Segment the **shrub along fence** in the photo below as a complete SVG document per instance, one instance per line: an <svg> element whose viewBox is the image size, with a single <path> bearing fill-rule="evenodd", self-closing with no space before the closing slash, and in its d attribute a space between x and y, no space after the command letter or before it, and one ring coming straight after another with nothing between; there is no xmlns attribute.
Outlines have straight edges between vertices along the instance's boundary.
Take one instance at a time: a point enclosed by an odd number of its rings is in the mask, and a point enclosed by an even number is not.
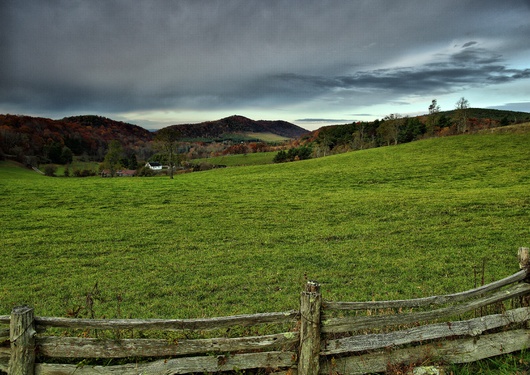
<svg viewBox="0 0 530 375"><path fill-rule="evenodd" d="M10 316L0 316L0 324L10 326L0 330L0 370L11 375L115 375L159 375L254 370L278 374L361 374L408 368L429 363L464 363L530 348L530 336L527 328L530 312L527 301L530 297L528 248L519 248L520 271L502 280L461 293L408 300L369 302L341 302L323 301L318 282L308 282L301 294L300 311L233 316L207 319L163 320L113 319L109 320L35 317L32 308L24 306L14 308ZM125 331L138 338L121 338ZM256 334L263 325L269 334Z"/></svg>

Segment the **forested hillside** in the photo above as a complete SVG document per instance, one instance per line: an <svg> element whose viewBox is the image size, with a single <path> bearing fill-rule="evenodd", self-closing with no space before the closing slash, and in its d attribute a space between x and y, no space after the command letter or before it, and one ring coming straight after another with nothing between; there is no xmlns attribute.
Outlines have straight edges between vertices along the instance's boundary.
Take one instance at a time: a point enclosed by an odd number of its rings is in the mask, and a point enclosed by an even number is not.
<svg viewBox="0 0 530 375"><path fill-rule="evenodd" d="M170 126L178 131L180 140L178 153L188 160L230 154L243 154L267 151L284 152L277 158L277 162L296 160L376 147L400 144L420 139L476 132L476 131L530 121L530 113L474 108L466 108L446 112L433 111L428 115L412 117L402 117L394 113L380 120L322 127L312 132L285 121L255 121L242 116L233 116L218 120L196 124ZM69 117L60 120L14 115L0 115L0 159L8 158L33 166L46 163L67 164L75 158L82 161L103 161L111 141L117 141L123 151L122 159L132 159L143 162L153 158L164 163L163 155L154 155L158 152L153 142L157 135L139 126L92 115ZM290 141L279 146L277 141Z"/></svg>
<svg viewBox="0 0 530 375"><path fill-rule="evenodd" d="M416 140L433 137L439 137L474 132L484 129L493 128L530 121L530 113L476 108L464 108L466 109L440 112L414 117L402 117L396 114L392 114L381 120L376 120L372 122L357 122L349 124L328 126L323 127L313 132L305 138L303 143L312 145L315 156L321 156L355 150L406 143Z"/></svg>
<svg viewBox="0 0 530 375"><path fill-rule="evenodd" d="M134 156L137 160L146 161L157 151L152 142L157 134L135 125L112 120L104 117L88 115L84 116L67 117L60 120L14 115L0 115L0 158L11 158L28 165L36 165L44 163L67 164L76 156L86 161L102 161L108 150L110 141L118 141L127 158ZM203 156L213 153L237 153L256 152L257 149L264 150L264 140L273 138L276 142L296 138L309 132L305 129L284 121L256 121L240 116L232 116L220 120L195 124L171 126L177 129L183 144L179 152L191 155L199 154ZM244 147L241 147L240 142L253 142ZM221 142L221 144L214 147L207 144Z"/></svg>
<svg viewBox="0 0 530 375"><path fill-rule="evenodd" d="M182 134L183 138L190 139L224 139L232 137L236 134L244 135L246 133L269 133L288 138L297 138L305 134L309 133L309 131L291 123L279 120L275 121L259 120L252 120L242 116L235 115L223 119L195 124L173 125Z"/></svg>
<svg viewBox="0 0 530 375"><path fill-rule="evenodd" d="M151 142L154 135L147 130L138 126L98 116L82 116L70 117L59 120L26 116L8 115L0 115L0 156L13 158L23 163L33 165L44 162L63 164L70 162L75 154L86 160L102 160L107 151L109 142L116 139L129 152L133 152L139 155L151 153Z"/></svg>

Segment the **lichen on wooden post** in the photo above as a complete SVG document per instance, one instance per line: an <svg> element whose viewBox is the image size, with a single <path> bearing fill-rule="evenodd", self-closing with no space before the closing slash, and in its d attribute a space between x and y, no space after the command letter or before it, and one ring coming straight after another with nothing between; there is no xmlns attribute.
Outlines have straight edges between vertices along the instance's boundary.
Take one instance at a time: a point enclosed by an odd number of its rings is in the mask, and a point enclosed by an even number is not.
<svg viewBox="0 0 530 375"><path fill-rule="evenodd" d="M518 250L518 256L519 266L521 270L524 269L528 269L530 261L529 256L529 248L527 247L520 247Z"/></svg>
<svg viewBox="0 0 530 375"><path fill-rule="evenodd" d="M10 332L11 354L9 364L9 375L33 375L35 362L35 334L36 334L33 309L25 305L20 307L16 307L12 310L10 324Z"/></svg>
<svg viewBox="0 0 530 375"><path fill-rule="evenodd" d="M319 373L320 367L319 362L320 344L320 327L321 325L320 318L322 299L320 292L320 285L316 282L312 281L308 281L301 295L301 299L300 312L301 316L300 337L300 346L298 370L298 375L315 375Z"/></svg>

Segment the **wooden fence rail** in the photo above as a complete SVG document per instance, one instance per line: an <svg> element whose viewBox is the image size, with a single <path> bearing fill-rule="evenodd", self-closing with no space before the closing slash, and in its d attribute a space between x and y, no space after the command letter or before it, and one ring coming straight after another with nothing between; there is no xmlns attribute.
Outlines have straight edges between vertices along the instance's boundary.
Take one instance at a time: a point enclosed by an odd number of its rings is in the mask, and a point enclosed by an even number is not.
<svg viewBox="0 0 530 375"><path fill-rule="evenodd" d="M116 331L130 329L141 331L207 331L264 324L295 324L299 311L234 316L208 319L171 320L154 319L150 320L118 319L110 320L37 317L26 320L21 330L33 337L36 342L33 349L21 342L17 334L12 332L9 338L11 345L10 360L7 367L0 364L0 369L12 374L70 374L74 373L97 374L133 373L154 374L182 374L194 372L213 372L262 368L289 368L296 364L297 354L295 350L299 341L299 332L285 332L277 334L247 337L196 339L135 339L89 338L35 335L35 332L44 332L50 328L109 330ZM177 357L148 363L111 366L81 366L70 364L42 363L35 365L33 371L20 371L15 363L28 368L33 366L33 362L13 357L17 346L24 347L34 355L36 346L39 356L50 358L92 358ZM11 327L20 313L31 309L23 307L14 309L10 317ZM0 323L7 321L6 317L0 317Z"/></svg>
<svg viewBox="0 0 530 375"><path fill-rule="evenodd" d="M32 308L24 306L14 308L10 316L0 316L0 371L12 375L162 375L262 369L279 374L315 375L320 374L359 374L383 372L392 364L447 363L464 363L530 348L530 337L527 325L530 318L530 289L528 269L528 248L519 248L520 271L506 278L465 292L407 300L362 302L340 302L323 300L318 282L308 282L301 294L300 309L295 311L232 316L207 319L112 319L108 320L35 317ZM252 336L224 337L223 332L261 324L274 325L279 333ZM121 338L120 333L124 330L155 332L165 338ZM76 336L76 330L108 333L89 338ZM185 333L210 332L210 337L188 338ZM120 365L103 365L102 360L115 363L118 358ZM48 334L52 330L62 330L60 335ZM86 359L98 359L87 363Z"/></svg>

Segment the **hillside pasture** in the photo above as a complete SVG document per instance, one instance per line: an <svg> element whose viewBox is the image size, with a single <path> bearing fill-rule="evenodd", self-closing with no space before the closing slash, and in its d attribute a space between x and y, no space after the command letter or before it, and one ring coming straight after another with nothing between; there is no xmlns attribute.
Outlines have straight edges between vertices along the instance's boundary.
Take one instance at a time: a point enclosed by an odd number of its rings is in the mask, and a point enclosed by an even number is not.
<svg viewBox="0 0 530 375"><path fill-rule="evenodd" d="M220 169L168 178L50 178L0 162L0 210L3 216L0 237L0 314L8 314L13 306L27 304L35 307L37 315L154 318L195 318L259 312L283 311L297 308L300 289L307 278L321 282L324 299L350 301L411 298L466 290L480 282L482 266L486 283L513 274L517 247L530 245L530 133L515 134L482 134L441 138L290 163Z"/></svg>
<svg viewBox="0 0 530 375"><path fill-rule="evenodd" d="M197 159L193 159L192 162L198 164L203 163L208 163L217 165L236 166L246 166L255 165L272 164L277 152L257 152L259 153L254 153L231 155L225 155L208 158Z"/></svg>
<svg viewBox="0 0 530 375"><path fill-rule="evenodd" d="M281 136L276 134L270 133L269 133L248 132L244 134L251 139L258 139L264 142L274 143L275 142L284 142L289 140L291 138Z"/></svg>

